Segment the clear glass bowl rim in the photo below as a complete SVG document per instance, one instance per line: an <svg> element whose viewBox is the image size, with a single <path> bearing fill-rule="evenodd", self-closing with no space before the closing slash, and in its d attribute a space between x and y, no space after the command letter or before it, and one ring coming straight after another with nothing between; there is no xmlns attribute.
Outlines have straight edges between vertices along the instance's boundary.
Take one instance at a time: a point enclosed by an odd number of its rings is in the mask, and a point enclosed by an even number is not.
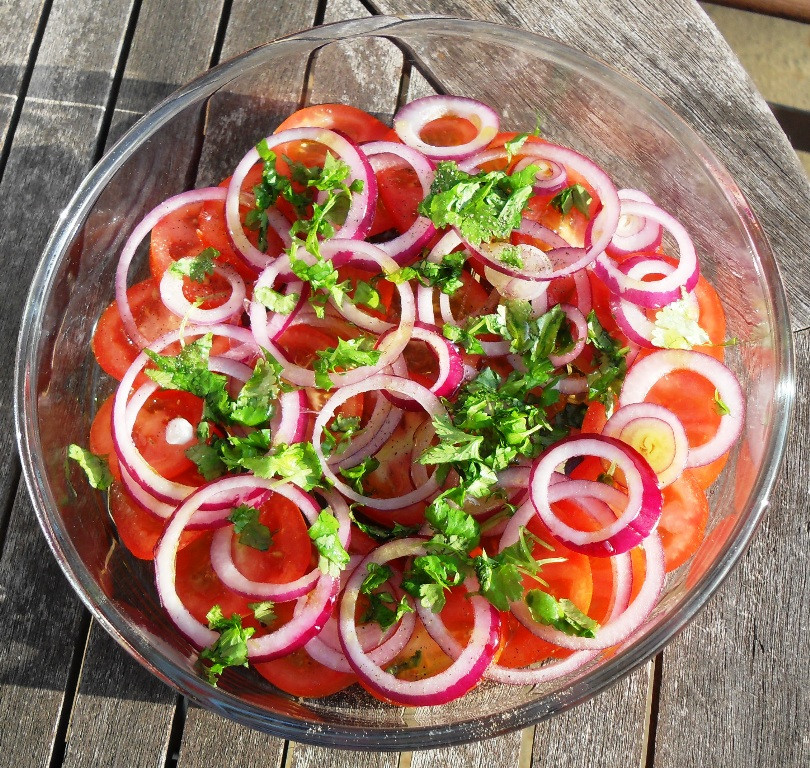
<svg viewBox="0 0 810 768"><path fill-rule="evenodd" d="M651 92L643 86L575 48L530 32L494 23L445 16L415 15L398 17L380 16L342 21L305 30L254 48L209 70L175 92L140 119L90 171L57 221L34 276L22 318L14 374L16 431L23 472L38 520L49 544L69 583L96 619L126 651L159 678L194 701L242 723L278 737L329 747L388 751L424 749L461 744L484 735L491 737L521 728L583 702L621 679L661 650L690 621L722 583L747 546L768 505L769 497L783 461L795 393L793 341L787 302L774 256L761 228L735 182L694 130ZM207 97L251 68L263 51L293 41L326 42L349 38L395 34L399 30L427 29L438 24L446 32L487 37L542 50L547 58L583 72L605 84L645 99L657 120L688 147L718 180L740 220L761 263L771 305L775 341L774 362L779 374L774 404L773 429L765 452L772 458L760 468L744 510L714 564L692 588L680 607L623 651L571 687L554 695L553 705L544 697L502 714L495 713L470 721L401 728L314 724L294 717L270 713L223 690L201 685L200 679L158 652L97 587L61 523L48 483L36 426L37 402L34 387L38 374L42 311L53 284L57 265L84 222L98 196L129 155L165 123L194 102Z"/></svg>

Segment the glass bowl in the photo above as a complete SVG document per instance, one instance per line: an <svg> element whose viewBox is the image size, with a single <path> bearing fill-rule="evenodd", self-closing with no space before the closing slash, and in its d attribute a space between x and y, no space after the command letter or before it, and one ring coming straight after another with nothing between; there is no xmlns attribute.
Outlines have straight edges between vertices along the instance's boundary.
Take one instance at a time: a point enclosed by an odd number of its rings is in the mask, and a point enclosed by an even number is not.
<svg viewBox="0 0 810 768"><path fill-rule="evenodd" d="M393 750L427 748L480 739L523 727L586 700L653 656L694 616L739 559L764 512L784 451L794 387L791 340L786 303L774 258L761 230L735 183L696 134L648 91L577 51L539 36L497 25L456 19L375 17L318 27L257 48L211 70L178 91L140 120L89 174L58 221L33 282L22 322L16 373L17 430L25 476L42 527L64 573L99 623L144 666L194 701L242 723L280 737L335 747ZM66 444L85 443L96 407L114 386L94 362L89 343L97 318L112 298L117 253L133 226L158 202L182 189L216 183L229 173L243 153L307 98L312 102L345 101L390 118L398 99L409 99L436 90L480 99L498 109L504 130L530 130L540 114L544 136L593 157L620 185L643 189L687 226L698 248L703 270L720 292L727 314L729 333L741 342L728 350L728 361L742 381L748 410L745 432L720 480L712 488L712 514L705 541L692 561L669 576L664 598L633 638L592 665L545 686L516 688L485 683L453 704L408 710L382 704L357 687L321 700L300 700L280 692L248 669L227 674L215 690L194 671L195 655L160 608L148 566L130 556L117 542L103 495L83 485L71 490L63 470Z"/></svg>

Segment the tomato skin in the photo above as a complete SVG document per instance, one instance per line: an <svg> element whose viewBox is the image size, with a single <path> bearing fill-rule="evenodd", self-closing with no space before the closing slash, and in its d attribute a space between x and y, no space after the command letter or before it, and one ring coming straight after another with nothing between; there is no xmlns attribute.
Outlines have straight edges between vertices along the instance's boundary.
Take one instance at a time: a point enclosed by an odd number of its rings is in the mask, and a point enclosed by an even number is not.
<svg viewBox="0 0 810 768"><path fill-rule="evenodd" d="M698 549L704 537L709 515L709 505L705 494L690 470L685 470L680 478L662 490L664 501L663 511L657 527L664 549L667 572L674 571L690 559Z"/></svg>
<svg viewBox="0 0 810 768"><path fill-rule="evenodd" d="M251 666L273 685L291 695L304 698L320 698L339 692L357 681L357 677L352 674L335 671L314 660L303 647L284 657L266 662L255 663Z"/></svg>
<svg viewBox="0 0 810 768"><path fill-rule="evenodd" d="M115 394L111 394L100 406L92 422L89 437L89 447L91 452L97 455L106 457L111 473L117 482L121 480L121 474L112 436L112 411Z"/></svg>
<svg viewBox="0 0 810 768"><path fill-rule="evenodd" d="M274 132L278 133L288 129L308 126L328 129L340 132L356 143L361 144L367 142L384 140L391 129L372 115L358 108L343 104L326 103L306 107L298 110L285 119Z"/></svg>
<svg viewBox="0 0 810 768"><path fill-rule="evenodd" d="M385 168L376 175L378 183L378 194L400 234L406 232L415 222L418 215L418 206L424 197L422 187L414 170L409 166Z"/></svg>
<svg viewBox="0 0 810 768"><path fill-rule="evenodd" d="M420 138L426 143L434 147L450 147L463 145L473 140L478 134L478 129L468 120L462 117L451 115L447 115L435 119L425 124L420 133Z"/></svg>

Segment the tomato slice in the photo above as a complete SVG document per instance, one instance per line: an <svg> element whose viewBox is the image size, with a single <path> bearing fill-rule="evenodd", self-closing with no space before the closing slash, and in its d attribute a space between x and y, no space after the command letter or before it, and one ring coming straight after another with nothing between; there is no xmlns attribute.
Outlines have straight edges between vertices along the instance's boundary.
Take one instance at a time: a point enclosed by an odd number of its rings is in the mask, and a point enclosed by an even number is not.
<svg viewBox="0 0 810 768"><path fill-rule="evenodd" d="M115 394L111 394L102 404L98 410L92 422L89 437L89 448L94 454L106 457L107 463L114 478L120 482L121 474L112 436L112 411Z"/></svg>
<svg viewBox="0 0 810 768"><path fill-rule="evenodd" d="M352 674L335 671L314 660L302 647L279 659L253 664L253 668L273 685L291 695L306 698L317 698L329 696L353 684L358 679Z"/></svg>
<svg viewBox="0 0 810 768"><path fill-rule="evenodd" d="M150 561L154 559L154 549L163 533L167 521L157 517L146 510L133 498L119 482L113 482L109 492L109 509L121 541L134 557ZM187 546L202 535L202 531L185 531L180 538L180 549Z"/></svg>
<svg viewBox="0 0 810 768"><path fill-rule="evenodd" d="M150 244L150 269L153 276L159 278L173 262L185 257L192 257L197 255L205 248L199 236L199 216L204 204L197 202L182 207L161 219L152 230Z"/></svg>
<svg viewBox="0 0 810 768"><path fill-rule="evenodd" d="M378 192L394 224L401 234L407 231L414 223L418 215L418 206L424 197L422 187L414 170L409 166L386 168L377 174Z"/></svg>
<svg viewBox="0 0 810 768"><path fill-rule="evenodd" d="M693 556L698 549L704 537L709 515L709 505L705 494L690 470L685 470L681 477L669 486L663 489L664 504L662 514L657 527L664 549L667 573L677 569Z"/></svg>
<svg viewBox="0 0 810 768"><path fill-rule="evenodd" d="M473 140L478 134L478 130L467 118L451 115L447 115L433 120L424 125L420 133L420 138L426 143L435 147L449 147L463 145Z"/></svg>
<svg viewBox="0 0 810 768"><path fill-rule="evenodd" d="M124 329L118 309L117 302L113 301L105 310L98 321L91 344L93 352L99 364L104 371L119 381L141 350L131 342ZM181 319L170 312L163 304L160 297L158 280L151 278L134 285L127 290L127 296L136 324L146 339L151 342L168 332L180 327Z"/></svg>
<svg viewBox="0 0 810 768"><path fill-rule="evenodd" d="M287 583L299 578L308 572L313 565L312 547L306 522L295 504L279 494L274 495L259 507L259 522L270 530L272 542L268 550L263 551L238 543L238 537L234 537L232 545L232 557L237 569L249 579L260 582L275 583Z"/></svg>
<svg viewBox="0 0 810 768"><path fill-rule="evenodd" d="M391 129L371 114L350 105L327 103L303 108L293 113L280 124L274 133L289 129L308 126L324 128L340 132L356 143L361 143L384 140Z"/></svg>

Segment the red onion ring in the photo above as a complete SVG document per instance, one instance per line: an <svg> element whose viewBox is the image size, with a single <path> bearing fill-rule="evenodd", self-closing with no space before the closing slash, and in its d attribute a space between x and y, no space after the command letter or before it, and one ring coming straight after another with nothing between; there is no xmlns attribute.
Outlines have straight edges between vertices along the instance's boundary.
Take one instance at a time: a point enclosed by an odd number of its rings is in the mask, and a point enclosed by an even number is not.
<svg viewBox="0 0 810 768"><path fill-rule="evenodd" d="M554 536L572 550L595 556L607 556L627 551L649 535L660 517L663 503L662 495L657 483L657 477L642 456L632 448L618 440L602 435L583 434L563 439L548 449L534 462L530 490L532 501L540 517ZM572 458L582 456L597 456L615 464L624 472L627 489L626 508L612 524L593 532L580 531L562 522L551 508L551 503L569 497L574 490L581 489L583 481L574 481L551 486L551 480L557 466ZM604 485L605 493L616 490L608 486Z"/></svg>
<svg viewBox="0 0 810 768"><path fill-rule="evenodd" d="M326 129L311 127L291 128L264 138L269 150L287 142L298 141L310 141L324 145L349 166L350 174L346 182L348 186L356 180L363 181L363 190L352 195L350 206L340 232L342 238L363 238L369 230L373 216L376 198L376 180L370 166L364 156L352 142L337 132ZM225 210L228 232L235 247L249 265L258 271L264 269L274 260L251 244L242 226L239 214L241 187L248 173L261 157L254 146L238 164L231 178L227 191ZM288 233L283 229L277 232L288 246L290 241Z"/></svg>
<svg viewBox="0 0 810 768"><path fill-rule="evenodd" d="M424 540L411 538L394 541L382 545L368 555L352 575L345 589L340 605L339 629L344 653L352 667L365 684L386 698L403 705L435 705L445 703L464 694L478 682L493 659L498 643L499 617L497 611L481 596L471 598L474 615L474 624L468 644L448 669L432 677L414 681L403 681L380 668L361 648L355 623L355 610L360 587L365 576L367 565L372 562L381 565L401 557L425 555ZM474 583L473 592L478 588Z"/></svg>
<svg viewBox="0 0 810 768"><path fill-rule="evenodd" d="M549 194L560 190L564 188L568 185L568 176L567 171L564 166L557 162L541 160L538 162L536 158L524 157L514 166L513 173L518 172L533 164L540 166L540 169L535 176L535 181L532 188L539 193Z"/></svg>
<svg viewBox="0 0 810 768"><path fill-rule="evenodd" d="M224 277L229 283L231 287L231 293L227 301L218 306L207 309L197 306L188 301L183 292L183 278L175 274L169 268L164 272L159 284L159 288L162 302L174 314L198 325L215 324L229 321L236 316L241 315L245 298L245 287L244 280L234 268L226 264L215 264L214 273Z"/></svg>
<svg viewBox="0 0 810 768"><path fill-rule="evenodd" d="M640 402L627 405L618 409L608 420L603 429L602 434L622 441L632 446L645 458L657 475L659 487L663 488L671 484L680 477L686 467L689 451L688 439L682 423L672 412L662 406L645 402ZM653 437L647 437L650 431L654 433Z"/></svg>
<svg viewBox="0 0 810 768"><path fill-rule="evenodd" d="M699 266L693 242L683 225L668 213L651 204L631 201L627 201L622 204L622 210L628 215L641 216L658 223L668 230L675 239L679 250L679 261L674 271L658 280L649 282L631 278L623 273L617 264L605 254L600 255L596 260L593 268L595 273L613 293L637 305L649 308L659 308L680 298L682 288L688 292L694 290L699 277Z"/></svg>
<svg viewBox="0 0 810 768"><path fill-rule="evenodd" d="M424 155L432 159L460 159L466 157L488 145L497 134L499 129L499 116L491 107L472 99L457 96L435 95L417 99L403 106L395 115L393 121L394 130L405 144L418 150ZM466 119L478 130L478 134L470 141L464 144L455 146L436 146L428 144L420 138L421 132L428 123L436 119L447 116L454 116Z"/></svg>
<svg viewBox="0 0 810 768"><path fill-rule="evenodd" d="M559 305L564 312L567 318L574 326L576 330L576 340L573 347L568 353L561 355L549 355L549 361L556 367L564 366L576 359L581 354L585 347L588 332L586 320L581 311L574 306L567 304Z"/></svg>
<svg viewBox="0 0 810 768"><path fill-rule="evenodd" d="M339 406L356 395L371 391L391 390L419 402L431 418L448 415L439 398L425 387L407 379L381 374L370 377L365 381L340 388L331 396L317 416L313 429L312 443L321 462L324 474L343 495L354 501L375 509L394 510L423 500L439 489L434 473L424 485L404 495L387 499L382 499L361 495L345 483L332 469L326 460L321 443L323 430Z"/></svg>
<svg viewBox="0 0 810 768"><path fill-rule="evenodd" d="M149 340L145 338L138 328L131 311L127 295L127 283L129 268L139 246L144 239L160 221L168 215L191 204L225 199L225 189L218 187L209 187L184 192L174 196L161 203L146 215L131 233L124 246L117 266L115 280L115 292L116 302L124 329L131 341L141 349L149 345Z"/></svg>
<svg viewBox="0 0 810 768"><path fill-rule="evenodd" d="M428 197L435 171L425 156L413 148L396 142L377 141L363 144L361 149L369 160L373 171L378 172L389 166L388 157L393 156L404 161L414 169L423 193L423 197ZM410 262L421 250L435 234L435 227L430 219L420 215L406 232L386 242L378 243L378 247L389 255L401 266Z"/></svg>
<svg viewBox="0 0 810 768"><path fill-rule="evenodd" d="M711 440L699 446L690 446L686 467L704 466L716 460L730 449L741 433L745 410L744 396L739 381L725 365L709 355L693 350L666 349L657 351L636 362L629 370L619 397L619 407L642 402L655 384L666 375L676 370L690 370L704 377L714 385L719 396L730 412L722 415L717 432Z"/></svg>
<svg viewBox="0 0 810 768"><path fill-rule="evenodd" d="M628 214L622 211L614 237L608 245L606 251L610 256L615 256L642 251L653 251L661 244L662 229L660 223L641 216ZM627 189L618 190L618 195L624 208L624 201L633 201L654 204L653 200L647 195L639 190Z"/></svg>

